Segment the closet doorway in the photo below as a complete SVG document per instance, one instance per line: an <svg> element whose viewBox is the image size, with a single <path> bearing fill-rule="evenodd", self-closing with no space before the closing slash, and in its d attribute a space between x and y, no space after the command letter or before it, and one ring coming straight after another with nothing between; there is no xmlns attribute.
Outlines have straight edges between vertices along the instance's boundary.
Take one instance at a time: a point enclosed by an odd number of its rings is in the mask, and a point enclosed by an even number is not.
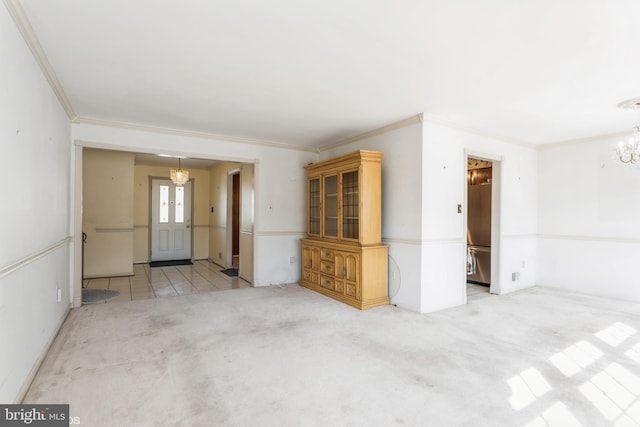
<svg viewBox="0 0 640 427"><path fill-rule="evenodd" d="M500 293L499 277L500 211L500 179L501 163L500 158L482 155L472 155L467 152L465 181L466 205L465 227L466 243L466 266L465 277L466 299L481 297L485 295Z"/></svg>

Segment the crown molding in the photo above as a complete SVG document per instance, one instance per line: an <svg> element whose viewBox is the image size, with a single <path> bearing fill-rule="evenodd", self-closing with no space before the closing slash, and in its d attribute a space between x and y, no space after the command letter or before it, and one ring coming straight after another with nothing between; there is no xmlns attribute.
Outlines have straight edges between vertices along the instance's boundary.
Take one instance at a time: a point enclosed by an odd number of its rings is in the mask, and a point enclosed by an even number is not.
<svg viewBox="0 0 640 427"><path fill-rule="evenodd" d="M575 139L554 142L542 145L537 148L540 150L551 149L559 147L592 142L600 142L606 139L623 138L628 137L633 133L629 131L624 132L619 132L599 135L590 137Z"/></svg>
<svg viewBox="0 0 640 427"><path fill-rule="evenodd" d="M71 121L75 124L83 124L146 132L189 137L223 141L228 142L235 142L261 146L317 153L319 152L318 148L273 141L249 138L215 134L206 132L167 128L156 126L136 124L132 123L108 120L85 117L77 117Z"/></svg>
<svg viewBox="0 0 640 427"><path fill-rule="evenodd" d="M333 143L320 147L319 152L321 152L337 148L344 145L360 140L382 134L397 129L423 122L423 114L421 113L399 121L373 130Z"/></svg>
<svg viewBox="0 0 640 427"><path fill-rule="evenodd" d="M557 147L584 143L601 141L604 139L622 138L630 136L630 131L605 134L582 138L573 139L537 144L522 140L490 132L485 131L463 126L433 114L425 113L425 122L437 124L458 130L484 137L488 137L501 140L502 141L532 149L539 150L549 149Z"/></svg>
<svg viewBox="0 0 640 427"><path fill-rule="evenodd" d="M461 125L452 121L430 113L421 113L403 120L343 140L320 147L319 152L330 150L353 142L388 132L397 129L419 123L427 122L447 127L456 130L482 137L490 138L531 149L538 149L540 146L527 141L505 136L503 135Z"/></svg>
<svg viewBox="0 0 640 427"><path fill-rule="evenodd" d="M8 11L15 23L25 42L31 51L35 59L65 112L70 120L77 118L77 115L48 59L30 22L19 0L3 0Z"/></svg>
<svg viewBox="0 0 640 427"><path fill-rule="evenodd" d="M436 124L482 137L490 138L531 149L536 149L540 146L528 141L506 136L501 134L490 132L467 126L461 125L450 120L434 114L429 113L425 113L424 122Z"/></svg>

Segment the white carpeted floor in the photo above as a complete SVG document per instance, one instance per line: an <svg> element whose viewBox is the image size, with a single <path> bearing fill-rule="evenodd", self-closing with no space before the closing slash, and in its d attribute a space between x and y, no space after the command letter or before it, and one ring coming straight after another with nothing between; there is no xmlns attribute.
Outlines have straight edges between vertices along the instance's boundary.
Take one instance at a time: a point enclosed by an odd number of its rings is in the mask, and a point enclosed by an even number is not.
<svg viewBox="0 0 640 427"><path fill-rule="evenodd" d="M84 306L71 312L25 399L25 403L69 403L71 416L80 418L81 426L392 426L599 426L640 424L640 305L563 292L539 287L503 296L489 296L471 301L468 305L423 316L390 306L359 311L292 284L286 287L254 288L114 304Z"/></svg>

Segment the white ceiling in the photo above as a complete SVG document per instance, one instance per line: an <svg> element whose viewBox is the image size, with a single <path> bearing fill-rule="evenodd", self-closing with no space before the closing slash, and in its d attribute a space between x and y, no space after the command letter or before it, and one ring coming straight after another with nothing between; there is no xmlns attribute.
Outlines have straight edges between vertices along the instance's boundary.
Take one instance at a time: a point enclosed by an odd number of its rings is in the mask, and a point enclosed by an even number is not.
<svg viewBox="0 0 640 427"><path fill-rule="evenodd" d="M640 110L623 111L616 108L617 102L640 95L640 3L636 0L251 0L226 1L210 0L10 0L21 4L77 116L319 147L422 113L451 124L534 144L541 144L628 131L640 120Z"/></svg>

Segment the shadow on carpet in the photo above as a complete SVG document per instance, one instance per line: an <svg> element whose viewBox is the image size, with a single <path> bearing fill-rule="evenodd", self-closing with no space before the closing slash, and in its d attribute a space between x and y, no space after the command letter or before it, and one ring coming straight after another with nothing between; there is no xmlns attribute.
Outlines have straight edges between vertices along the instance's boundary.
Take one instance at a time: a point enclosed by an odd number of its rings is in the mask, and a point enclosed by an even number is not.
<svg viewBox="0 0 640 427"><path fill-rule="evenodd" d="M184 259L180 260L176 260L158 261L153 261L149 263L150 268L151 267L164 267L168 266L187 265L192 265L192 261L189 259Z"/></svg>
<svg viewBox="0 0 640 427"><path fill-rule="evenodd" d="M84 288L82 291L82 304L87 304L102 303L117 297L121 294L119 291L112 290L94 289L88 289Z"/></svg>
<svg viewBox="0 0 640 427"><path fill-rule="evenodd" d="M221 272L231 277L237 277L238 275L238 269L236 268L228 268L230 269L221 270Z"/></svg>

